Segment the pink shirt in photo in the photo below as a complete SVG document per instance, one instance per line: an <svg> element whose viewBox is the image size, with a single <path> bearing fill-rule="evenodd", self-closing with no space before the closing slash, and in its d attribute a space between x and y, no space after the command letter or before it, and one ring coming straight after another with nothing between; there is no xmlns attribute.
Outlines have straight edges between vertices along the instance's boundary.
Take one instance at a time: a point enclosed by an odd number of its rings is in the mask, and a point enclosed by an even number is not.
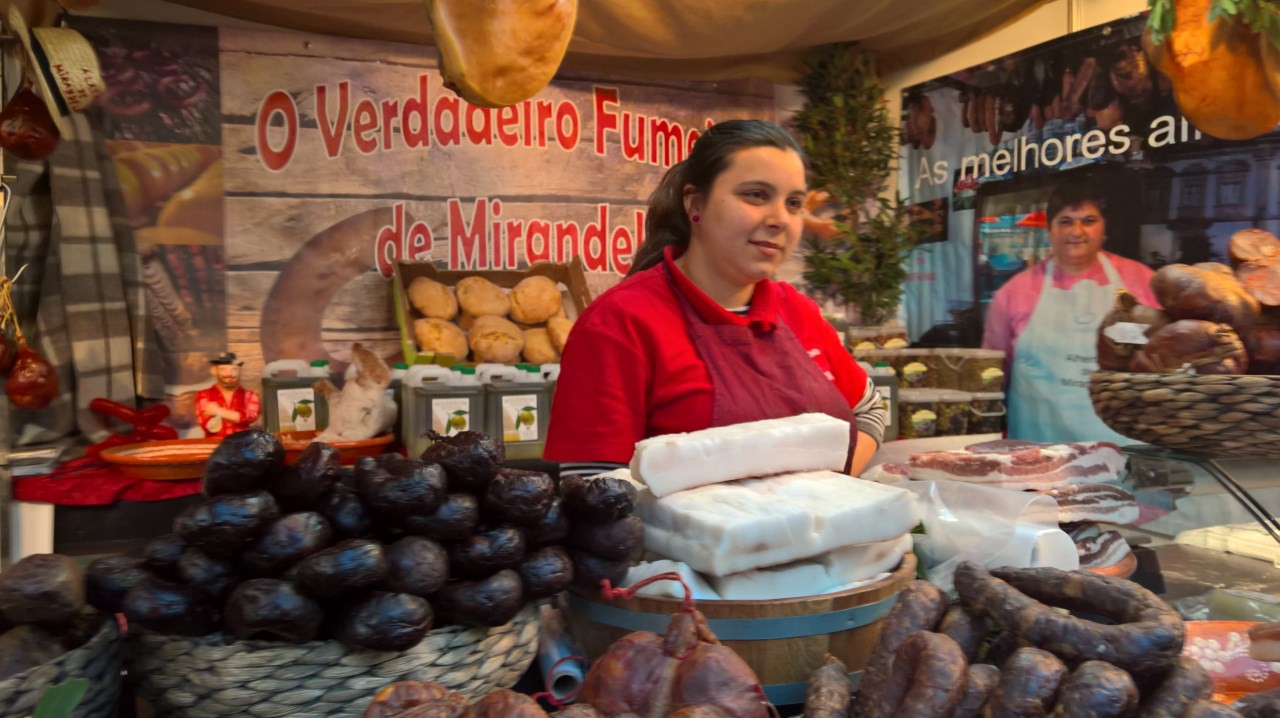
<svg viewBox="0 0 1280 718"><path fill-rule="evenodd" d="M1013 356L1018 339L1030 320L1043 289L1047 261L1040 263L1017 274L998 290L988 308L982 347L1003 350L1006 354L1006 373ZM1104 255L1110 260L1123 282L1124 286L1140 303L1155 307L1160 306L1150 288L1150 280L1154 274L1153 270L1141 263L1104 251ZM1090 269L1077 276L1066 275L1060 268L1054 268L1054 288L1066 290L1071 288L1079 281L1090 279L1101 285L1107 284L1107 278L1100 262L1096 262Z"/></svg>

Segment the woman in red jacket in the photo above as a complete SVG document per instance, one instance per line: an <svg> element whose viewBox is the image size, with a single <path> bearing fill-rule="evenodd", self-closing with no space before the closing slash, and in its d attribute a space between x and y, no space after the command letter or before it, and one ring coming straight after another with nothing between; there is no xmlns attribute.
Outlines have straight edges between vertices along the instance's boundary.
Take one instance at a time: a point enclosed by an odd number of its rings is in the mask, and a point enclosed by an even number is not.
<svg viewBox="0 0 1280 718"><path fill-rule="evenodd" d="M544 457L562 463L561 474L594 474L630 462L636 442L648 437L811 412L823 412L850 421L850 471L856 475L870 459L882 437L886 411L876 391L813 301L786 284L769 279L800 242L807 189L805 165L799 147L785 129L765 121L737 120L715 124L697 140L687 159L670 169L650 199L645 224L646 236L627 278L595 300L577 320L564 349Z"/></svg>

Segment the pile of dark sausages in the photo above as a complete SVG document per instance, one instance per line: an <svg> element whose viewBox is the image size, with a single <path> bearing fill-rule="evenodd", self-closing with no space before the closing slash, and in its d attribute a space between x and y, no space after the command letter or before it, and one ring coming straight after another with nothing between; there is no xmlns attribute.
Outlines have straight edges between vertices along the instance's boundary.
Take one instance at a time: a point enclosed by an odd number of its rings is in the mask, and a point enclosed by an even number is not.
<svg viewBox="0 0 1280 718"><path fill-rule="evenodd" d="M806 718L889 718L898 716L916 718L1121 718L1263 718L1248 708L1237 710L1210 700L1213 684L1199 663L1181 655L1186 632L1181 618L1155 595L1135 583L1075 570L1002 568L989 572L977 563L965 562L954 573L959 602L952 606L942 591L926 581L913 581L903 590L885 622L855 695L851 691L845 667L833 657L810 678ZM1097 622L1072 615L1068 611L1099 618Z"/></svg>

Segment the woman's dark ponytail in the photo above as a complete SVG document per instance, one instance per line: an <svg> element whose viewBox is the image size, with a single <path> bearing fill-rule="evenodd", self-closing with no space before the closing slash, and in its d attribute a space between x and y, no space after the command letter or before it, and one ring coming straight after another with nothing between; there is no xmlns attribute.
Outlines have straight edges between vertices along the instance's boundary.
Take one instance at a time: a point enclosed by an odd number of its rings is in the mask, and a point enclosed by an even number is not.
<svg viewBox="0 0 1280 718"><path fill-rule="evenodd" d="M649 199L645 220L645 240L637 251L627 277L659 264L667 246L687 247L691 228L684 204L684 188L688 183L689 159L678 163L668 170Z"/></svg>
<svg viewBox="0 0 1280 718"><path fill-rule="evenodd" d="M636 252L628 277L659 264L667 246L683 247L688 245L691 233L691 224L684 205L685 188L692 186L695 192L704 196L709 192L715 180L729 165L734 154L741 150L759 147L772 147L795 152L803 158L803 153L794 138L783 128L771 122L760 120L729 120L712 126L696 140L688 157L668 170L649 199L645 223L645 240Z"/></svg>

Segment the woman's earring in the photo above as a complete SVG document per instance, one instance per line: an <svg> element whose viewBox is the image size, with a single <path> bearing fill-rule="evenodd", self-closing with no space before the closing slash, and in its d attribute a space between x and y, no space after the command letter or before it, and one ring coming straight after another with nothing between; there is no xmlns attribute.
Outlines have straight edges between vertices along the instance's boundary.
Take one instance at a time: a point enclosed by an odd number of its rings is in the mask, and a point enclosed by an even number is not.
<svg viewBox="0 0 1280 718"><path fill-rule="evenodd" d="M699 222L700 218L700 216L696 214L692 215L691 216L691 221L695 223Z"/></svg>

